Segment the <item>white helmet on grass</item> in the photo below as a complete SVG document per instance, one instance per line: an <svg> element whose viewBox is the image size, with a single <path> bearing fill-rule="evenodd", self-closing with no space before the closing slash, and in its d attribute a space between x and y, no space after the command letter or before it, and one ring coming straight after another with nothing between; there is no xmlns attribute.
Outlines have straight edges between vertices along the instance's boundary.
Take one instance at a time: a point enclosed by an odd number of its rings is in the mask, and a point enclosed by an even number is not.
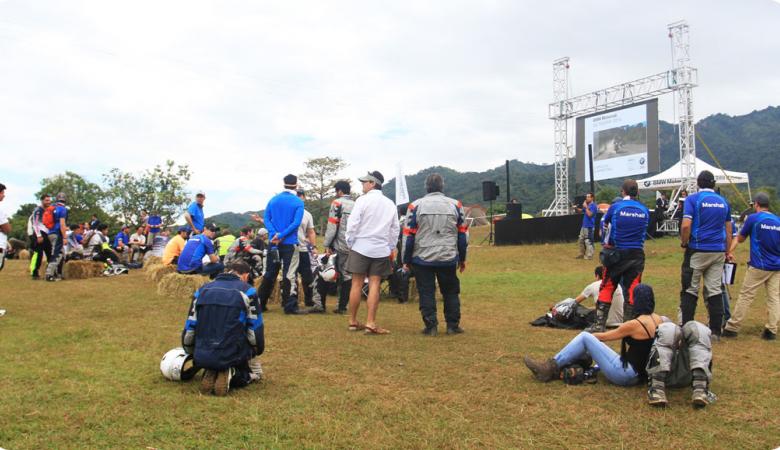
<svg viewBox="0 0 780 450"><path fill-rule="evenodd" d="M183 381L191 379L199 369L194 366L192 355L187 354L182 347L178 347L167 352L163 357L160 363L160 370L165 378L172 381Z"/></svg>

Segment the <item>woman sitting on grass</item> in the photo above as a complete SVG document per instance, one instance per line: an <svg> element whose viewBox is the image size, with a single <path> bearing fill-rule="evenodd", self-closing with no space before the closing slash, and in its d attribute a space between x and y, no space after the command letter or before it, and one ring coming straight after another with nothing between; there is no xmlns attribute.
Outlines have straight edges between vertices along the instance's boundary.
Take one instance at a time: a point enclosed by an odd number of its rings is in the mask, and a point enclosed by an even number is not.
<svg viewBox="0 0 780 450"><path fill-rule="evenodd" d="M710 330L699 322L691 321L681 328L654 313L655 304L653 290L649 285L639 284L633 290L635 319L625 322L616 329L600 333L582 332L566 345L555 357L543 362L536 361L525 355L524 361L537 380L547 382L560 377L560 369L589 356L597 363L605 376L610 382L622 386L631 386L647 380L649 371L651 380L648 398L650 404L656 406L666 406L665 384L673 370L673 360L676 353L684 350L689 361L690 370L680 376L679 372L673 373L676 382L686 378L693 386L693 404L701 408L709 403L709 397L707 387L711 377L709 367L711 360ZM622 339L620 355L614 351L603 342Z"/></svg>

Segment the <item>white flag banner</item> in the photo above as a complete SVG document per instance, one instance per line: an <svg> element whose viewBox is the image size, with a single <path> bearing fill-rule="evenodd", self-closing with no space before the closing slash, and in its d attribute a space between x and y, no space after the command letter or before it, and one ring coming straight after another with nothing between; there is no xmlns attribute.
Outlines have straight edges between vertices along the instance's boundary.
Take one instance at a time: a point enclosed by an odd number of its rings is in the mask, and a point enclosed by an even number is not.
<svg viewBox="0 0 780 450"><path fill-rule="evenodd" d="M395 190L395 202L397 206L409 203L409 195L408 191L405 177L403 173L402 167L400 161L397 165L396 177Z"/></svg>

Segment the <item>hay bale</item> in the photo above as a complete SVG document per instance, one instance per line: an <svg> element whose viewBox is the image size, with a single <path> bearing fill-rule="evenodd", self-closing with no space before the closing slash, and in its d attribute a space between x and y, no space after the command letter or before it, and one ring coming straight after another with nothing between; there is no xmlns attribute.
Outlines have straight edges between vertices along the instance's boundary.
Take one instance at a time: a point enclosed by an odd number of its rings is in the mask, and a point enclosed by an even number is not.
<svg viewBox="0 0 780 450"><path fill-rule="evenodd" d="M280 287L281 283L281 278L278 278L276 283L274 285L271 295L268 300L268 304L281 304L281 291ZM259 277L255 282L255 287L259 293L261 284L264 277ZM302 294L303 293L299 292L299 297L302 298Z"/></svg>
<svg viewBox="0 0 780 450"><path fill-rule="evenodd" d="M179 299L191 299L194 292L204 284L208 282L210 277L198 275L184 275L174 272L163 276L160 280L157 291L159 295Z"/></svg>
<svg viewBox="0 0 780 450"><path fill-rule="evenodd" d="M63 271L63 279L84 279L98 277L102 276L104 269L104 263L86 260L76 260L74 261L69 261L64 264Z"/></svg>
<svg viewBox="0 0 780 450"><path fill-rule="evenodd" d="M159 283L162 278L166 275L172 273L176 271L176 267L172 265L156 264L150 265L144 265L145 275L147 280L155 283Z"/></svg>
<svg viewBox="0 0 780 450"><path fill-rule="evenodd" d="M26 250L21 250L18 252L18 256L20 260L30 260L31 255L29 251L25 249Z"/></svg>
<svg viewBox="0 0 780 450"><path fill-rule="evenodd" d="M144 258L143 262L143 266L144 270L148 270L152 267L150 266L158 265L162 264L162 257L152 256L151 255Z"/></svg>

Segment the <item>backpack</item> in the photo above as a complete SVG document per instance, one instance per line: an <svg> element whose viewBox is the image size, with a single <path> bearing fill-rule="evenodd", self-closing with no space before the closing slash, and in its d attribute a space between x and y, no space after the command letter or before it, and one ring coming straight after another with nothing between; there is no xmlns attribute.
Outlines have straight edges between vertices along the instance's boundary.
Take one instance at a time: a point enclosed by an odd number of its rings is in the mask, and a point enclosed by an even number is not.
<svg viewBox="0 0 780 450"><path fill-rule="evenodd" d="M51 205L44 210L42 218L43 225L50 230L55 227L55 217L54 219L55 206Z"/></svg>

